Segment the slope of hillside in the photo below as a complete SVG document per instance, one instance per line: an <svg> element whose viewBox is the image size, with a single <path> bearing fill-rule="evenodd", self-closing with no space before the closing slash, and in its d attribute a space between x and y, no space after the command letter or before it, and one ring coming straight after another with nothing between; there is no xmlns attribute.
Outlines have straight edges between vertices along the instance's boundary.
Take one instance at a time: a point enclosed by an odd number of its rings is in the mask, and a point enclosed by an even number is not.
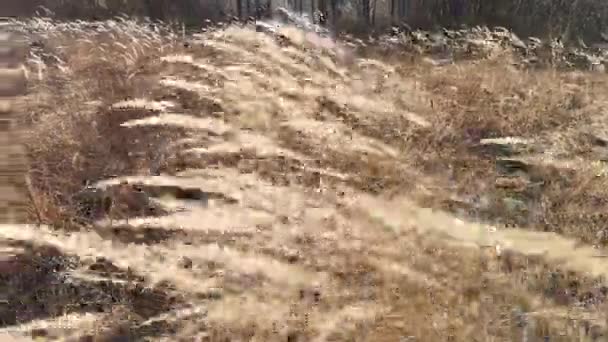
<svg viewBox="0 0 608 342"><path fill-rule="evenodd" d="M601 250L607 238L602 213L606 205L604 161L605 139L606 82L601 74L581 72L525 71L511 66L512 52L438 66L415 54L365 60L338 44L292 27L268 33L237 25L181 38L164 28L124 21L60 24L38 19L21 23L35 43L29 61L31 88L28 96L31 166L30 175L35 190L32 217L42 217L41 226L0 226L0 241L5 257L0 284L10 293L0 312L0 333L78 339L91 335L100 340L129 336L136 340L370 341L517 340L549 337L553 340L600 340L605 334L606 261Z"/></svg>

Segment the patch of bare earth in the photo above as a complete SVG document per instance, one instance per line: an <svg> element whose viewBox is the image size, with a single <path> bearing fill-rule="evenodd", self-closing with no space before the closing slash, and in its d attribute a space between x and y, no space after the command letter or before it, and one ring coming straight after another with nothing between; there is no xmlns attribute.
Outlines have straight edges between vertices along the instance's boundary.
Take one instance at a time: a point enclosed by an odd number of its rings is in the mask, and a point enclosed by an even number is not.
<svg viewBox="0 0 608 342"><path fill-rule="evenodd" d="M42 219L41 226L0 226L0 247L6 257L0 265L0 285L8 290L0 302L0 332L30 336L110 339L114 337L148 340L362 341L517 340L537 338L597 340L606 332L605 279L608 262L602 257L603 221L596 217L597 227L588 224L605 206L602 129L606 86L598 76L512 70L504 63L487 60L440 66L359 59L348 65L339 63L338 52L297 39L297 30L284 31L281 39L246 28L231 27L189 37L186 47L175 37L129 21L100 23L100 28L42 22L23 23L44 32L45 48L33 54L30 69L41 68L30 90L32 176L36 199L31 211Z"/></svg>

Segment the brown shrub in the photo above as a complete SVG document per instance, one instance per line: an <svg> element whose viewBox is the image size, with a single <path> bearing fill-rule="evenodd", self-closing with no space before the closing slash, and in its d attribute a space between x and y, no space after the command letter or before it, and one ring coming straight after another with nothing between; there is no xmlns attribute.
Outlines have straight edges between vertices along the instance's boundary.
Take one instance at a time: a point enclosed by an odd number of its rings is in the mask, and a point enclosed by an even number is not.
<svg viewBox="0 0 608 342"><path fill-rule="evenodd" d="M42 79L33 79L29 122L31 127L29 148L31 161L30 175L36 194L36 207L45 223L57 223L69 220L75 209L71 198L85 183L116 175L156 172L163 162L162 150L167 147L172 131L161 133L151 130L133 130L120 125L126 121L153 115L155 109L137 108L112 108L112 104L122 100L136 98L153 89L150 78L154 76L157 65L155 61L163 51L174 49L175 43L170 33L163 28L158 32L130 21L104 22L99 34L73 24L61 24L35 19L33 25L45 23L50 29L42 35L45 48L40 54L55 54L57 64L48 64L42 72Z"/></svg>

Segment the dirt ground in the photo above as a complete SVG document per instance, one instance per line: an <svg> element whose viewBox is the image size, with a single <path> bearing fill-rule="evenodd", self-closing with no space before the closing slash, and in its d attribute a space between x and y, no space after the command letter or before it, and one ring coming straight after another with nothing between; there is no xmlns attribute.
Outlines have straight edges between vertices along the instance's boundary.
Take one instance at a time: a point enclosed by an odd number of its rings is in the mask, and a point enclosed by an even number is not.
<svg viewBox="0 0 608 342"><path fill-rule="evenodd" d="M495 55L443 64L418 55L349 50L347 43L326 44L294 28L282 28L279 34L261 33L249 27L232 26L184 36L130 21L60 24L34 18L24 23L34 43L28 65L30 87L24 124L29 128L30 174L35 192L30 214L41 225L0 227L0 246L10 259L1 266L0 333L69 341L527 341L603 341L606 337L606 307L608 260L604 256L608 195L606 186L606 75L588 71L529 70L516 66L510 49Z"/></svg>

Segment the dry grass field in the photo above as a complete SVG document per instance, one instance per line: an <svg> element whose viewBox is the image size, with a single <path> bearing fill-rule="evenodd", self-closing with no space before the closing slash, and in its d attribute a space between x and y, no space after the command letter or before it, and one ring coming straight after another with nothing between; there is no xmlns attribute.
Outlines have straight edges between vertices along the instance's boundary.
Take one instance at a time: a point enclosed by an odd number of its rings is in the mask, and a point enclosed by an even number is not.
<svg viewBox="0 0 608 342"><path fill-rule="evenodd" d="M25 99L33 199L30 216L41 225L0 227L0 246L6 256L0 266L0 286L5 299L0 304L0 333L54 340L79 341L526 341L602 341L608 337L606 310L608 262L602 251L608 240L608 177L604 163L608 158L608 80L603 72L524 65L513 48L479 42L475 46L483 52L445 63L431 51L382 50L380 43L361 48L345 41L331 42L295 28L282 27L273 35L245 26L228 26L185 36L158 25L148 25L128 20L58 23L38 18L19 23L33 42L28 63L29 92Z"/></svg>

